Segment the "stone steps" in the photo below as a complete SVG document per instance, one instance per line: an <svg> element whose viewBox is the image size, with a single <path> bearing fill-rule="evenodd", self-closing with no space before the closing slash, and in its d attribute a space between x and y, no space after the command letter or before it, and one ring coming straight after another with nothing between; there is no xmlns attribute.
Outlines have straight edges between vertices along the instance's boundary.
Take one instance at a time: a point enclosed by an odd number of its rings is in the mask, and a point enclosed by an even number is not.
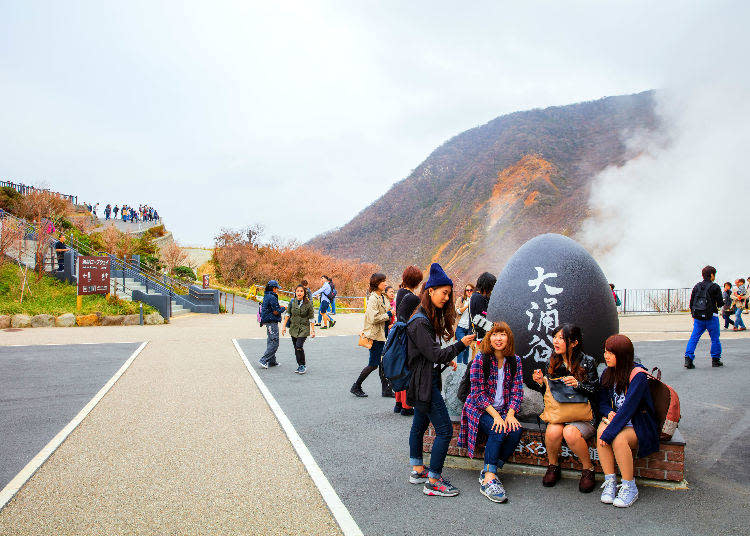
<svg viewBox="0 0 750 536"><path fill-rule="evenodd" d="M123 289L122 278L115 280L111 280L111 293L116 295L121 299L128 301L132 301L132 293L135 289L149 295L160 295L161 293L155 291L150 287L147 292L145 285L130 278L125 278L125 288ZM178 316L186 314L191 311L178 304L175 300L171 300L171 308L172 316Z"/></svg>

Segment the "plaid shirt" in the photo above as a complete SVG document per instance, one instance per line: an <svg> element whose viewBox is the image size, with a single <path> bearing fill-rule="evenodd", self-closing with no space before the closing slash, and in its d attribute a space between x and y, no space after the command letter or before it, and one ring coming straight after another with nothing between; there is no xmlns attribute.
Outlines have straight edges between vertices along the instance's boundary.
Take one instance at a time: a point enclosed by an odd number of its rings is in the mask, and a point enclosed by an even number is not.
<svg viewBox="0 0 750 536"><path fill-rule="evenodd" d="M480 418L488 406L492 405L495 398L498 375L497 365L492 367L489 378L485 383L482 362L482 354L478 354L471 364L470 373L471 388L463 408L462 412L458 446L462 448L468 448L469 457L473 457L479 429ZM504 419L511 408L518 413L523 397L523 374L521 361L518 356L514 356L516 363L516 373L514 378L510 378L507 359L504 365L503 402L501 408L496 408ZM490 358L494 360L494 356L486 356Z"/></svg>

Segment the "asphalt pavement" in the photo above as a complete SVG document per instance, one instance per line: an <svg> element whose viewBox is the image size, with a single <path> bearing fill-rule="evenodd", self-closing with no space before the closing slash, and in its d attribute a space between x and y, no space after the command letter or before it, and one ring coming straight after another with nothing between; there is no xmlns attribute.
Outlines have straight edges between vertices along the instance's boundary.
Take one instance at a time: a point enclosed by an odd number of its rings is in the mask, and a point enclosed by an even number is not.
<svg viewBox="0 0 750 536"><path fill-rule="evenodd" d="M0 490L4 487L53 437L73 419L115 373L138 347L139 343L117 344L51 345L0 347L0 429L2 433L0 444Z"/></svg>
<svg viewBox="0 0 750 536"><path fill-rule="evenodd" d="M699 343L695 371L682 368L685 341L636 342L636 353L646 365L662 367L664 380L680 393L682 412L681 431L686 441L686 475L689 491L678 491L640 486L640 499L628 510L600 504L598 491L587 495L579 494L576 480L563 479L555 488L543 488L540 476L501 475L510 499L507 504L494 504L479 494L476 472L447 468L443 474L463 491L457 498L424 497L420 487L408 483L408 435L412 419L392 413L393 399L382 398L376 372L363 383L369 398L357 400L348 390L367 360L367 351L356 346L356 336L309 339L306 345L308 373L302 376L293 373L295 363L290 340L282 339L278 355L281 367L265 370L258 368L257 359L265 350L265 340L243 340L239 342L362 530L366 535L435 534L516 534L520 535L563 534L647 534L670 535L699 534L747 534L750 516L750 418L747 380L750 363L750 340L724 340L724 368L711 368L707 341Z"/></svg>

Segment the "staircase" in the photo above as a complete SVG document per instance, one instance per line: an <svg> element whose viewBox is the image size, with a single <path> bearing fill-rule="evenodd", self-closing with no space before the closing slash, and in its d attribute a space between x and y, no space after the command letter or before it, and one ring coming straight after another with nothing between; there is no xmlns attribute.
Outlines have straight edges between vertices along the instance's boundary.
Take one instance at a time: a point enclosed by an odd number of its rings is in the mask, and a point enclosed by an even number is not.
<svg viewBox="0 0 750 536"><path fill-rule="evenodd" d="M124 287L122 278L112 279L110 282L110 293L125 301L132 301L132 291L137 290L149 295L158 295L163 293L156 291L152 288L147 289L146 286L134 279L126 277L124 280ZM173 298L171 301L171 310L172 316L178 316L189 313L190 310L179 304Z"/></svg>

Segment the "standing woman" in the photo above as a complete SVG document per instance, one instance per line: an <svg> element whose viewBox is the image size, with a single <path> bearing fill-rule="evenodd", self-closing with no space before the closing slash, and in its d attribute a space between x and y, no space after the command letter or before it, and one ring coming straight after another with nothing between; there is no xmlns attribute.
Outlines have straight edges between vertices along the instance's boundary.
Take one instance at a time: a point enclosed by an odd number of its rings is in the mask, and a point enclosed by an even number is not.
<svg viewBox="0 0 750 536"><path fill-rule="evenodd" d="M308 297L304 286L301 284L295 288L295 296L291 301L287 309L282 330L282 336L285 335L288 323L296 359L298 366L294 372L300 374L306 374L306 365L305 354L303 346L308 336L315 337L314 326L314 314L312 305Z"/></svg>
<svg viewBox="0 0 750 536"><path fill-rule="evenodd" d="M457 326L455 336L457 341L470 332L469 306L470 298L475 287L471 284L467 284L462 295L459 299L456 305L456 311L460 316ZM457 362L460 363L467 364L469 351L468 349L467 349L457 356Z"/></svg>
<svg viewBox="0 0 750 536"><path fill-rule="evenodd" d="M266 351L259 361L260 366L266 369L278 365L276 358L276 352L279 346L279 323L285 308L279 304L277 293L280 286L276 280L270 280L266 286L264 292L264 297L261 306L261 323L267 327L267 346Z"/></svg>
<svg viewBox="0 0 750 536"><path fill-rule="evenodd" d="M638 491L634 478L633 450L640 459L659 450L659 433L645 367L634 363L634 348L629 338L618 333L606 339L604 356L607 368L602 374L599 398L601 415L605 416L599 426L597 448L605 479L602 486L601 502L623 508L632 505L638 497ZM620 470L622 482L618 493L616 484L615 461Z"/></svg>
<svg viewBox="0 0 750 536"><path fill-rule="evenodd" d="M523 378L521 360L515 353L513 333L505 322L495 322L480 344L480 353L472 362L470 373L470 392L463 407L458 447L468 449L469 457L473 457L478 433L483 432L487 438L484 454L484 467L480 474L480 492L493 502L506 502L507 496L504 488L497 476L497 472L514 452L520 440L522 428L514 413L519 410L523 397Z"/></svg>
<svg viewBox="0 0 750 536"><path fill-rule="evenodd" d="M420 300L416 293L417 288L423 279L423 272L417 267L412 265L407 267L402 274L402 281L395 299L395 307L396 319L400 322L407 322L416 309L420 305ZM396 403L394 407L394 413L400 413L404 416L412 416L414 412L413 408L406 401L406 389L395 393Z"/></svg>
<svg viewBox="0 0 750 536"><path fill-rule="evenodd" d="M451 365L454 370L457 366L454 359L474 339L474 335L468 335L448 347L442 348L441 341L449 341L454 335L453 330L455 311L453 300L453 284L438 263L432 263L429 278L424 284L420 293L420 304L415 314L420 316L408 324L408 368L412 372L407 392L407 402L416 408L409 439L411 472L409 482L415 484L424 484L423 493L427 495L451 497L459 494L459 490L441 475L453 430L452 423L444 400L441 393L441 379L442 365ZM429 470L423 464L423 436L431 422L434 428L436 436L433 443Z"/></svg>
<svg viewBox="0 0 750 536"><path fill-rule="evenodd" d="M364 397L368 396L362 389L362 383L370 374L380 366L385 340L385 327L392 315L385 298L384 292L387 285L385 273L374 273L370 278L369 286L370 294L367 301L364 319L364 326L362 334L373 341L372 346L369 351L369 362L350 389L351 393L358 397ZM392 396L392 392L385 378L381 378L382 397Z"/></svg>
<svg viewBox="0 0 750 536"><path fill-rule="evenodd" d="M553 333L553 351L546 374L549 380L553 378L561 380L569 387L588 398L592 411L596 406L593 400L598 390L598 375L594 358L583 353L582 333L578 326L571 324L562 324ZM548 423L545 433L545 442L548 458L548 467L542 482L545 487L552 487L561 479L561 469L558 462L563 438L570 449L579 459L583 468L578 490L584 494L593 491L595 484L595 474L587 442L594 437L595 430L593 421L577 421L566 423ZM533 372L533 380L541 386L543 392L548 388L543 379L544 374L539 368Z"/></svg>

